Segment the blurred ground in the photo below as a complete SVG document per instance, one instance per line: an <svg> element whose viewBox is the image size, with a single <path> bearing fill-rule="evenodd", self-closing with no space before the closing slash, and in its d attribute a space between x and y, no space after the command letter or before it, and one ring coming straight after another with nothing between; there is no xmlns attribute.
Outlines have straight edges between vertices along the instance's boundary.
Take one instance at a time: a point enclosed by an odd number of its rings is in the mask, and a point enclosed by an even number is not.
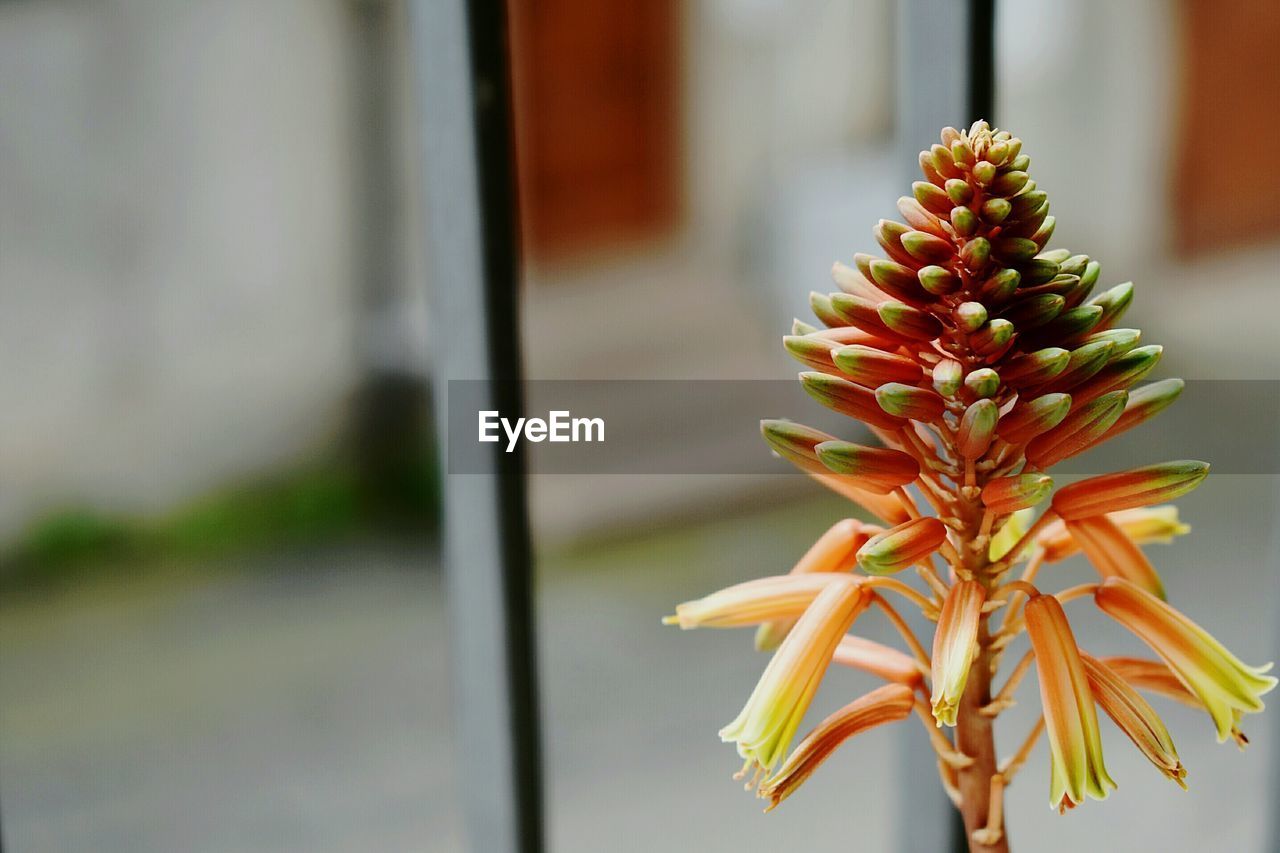
<svg viewBox="0 0 1280 853"><path fill-rule="evenodd" d="M0 605L0 751L6 847L15 851L449 851L462 849L452 779L455 759L450 742L446 630L441 589L424 550L372 542L198 566L166 566L162 572L92 576L67 589L7 597ZM808 851L888 851L894 825L913 818L899 766L904 743L921 735L915 722L850 742L795 798L769 817L728 778L736 760L714 731L735 714L764 665L742 633L662 630L657 619L676 602L730 582L781 569L843 509L833 501L811 501L675 530L657 528L541 556L539 603L550 839L553 851L764 850L802 844ZM1193 793L1183 794L1154 772L1106 722L1109 767L1121 786L1109 802L1059 817L1046 809L1047 758L1042 745L1012 790L1011 827L1015 841L1042 851L1071 850L1106 837L1109 850L1263 850L1270 754L1267 727L1247 720L1254 744L1245 754L1215 743L1206 720L1164 704ZM1196 534L1152 554L1176 600L1250 663L1276 657L1275 581L1269 552L1276 482L1268 477L1214 477L1182 504ZM1081 643L1095 652L1139 649L1082 603L1075 604ZM872 685L870 678L842 671L829 678L816 707L829 708ZM1028 727L1036 688L1030 678L1004 732L1007 751ZM884 626L873 613L858 628L884 639ZM1063 566L1063 584L1084 578L1084 566ZM910 784L932 791L932 777Z"/></svg>

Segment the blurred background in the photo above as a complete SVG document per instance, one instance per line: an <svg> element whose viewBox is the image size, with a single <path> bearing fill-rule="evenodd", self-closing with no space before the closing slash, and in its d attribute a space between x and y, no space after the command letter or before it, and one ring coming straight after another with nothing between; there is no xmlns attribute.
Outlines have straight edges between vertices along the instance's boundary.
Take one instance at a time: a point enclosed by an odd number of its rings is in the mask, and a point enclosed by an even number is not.
<svg viewBox="0 0 1280 853"><path fill-rule="evenodd" d="M406 11L398 0L160 1L0 1L0 764L0 814L6 851L464 850L452 738L447 609L435 548L440 482L429 402L432 385L418 127ZM530 379L788 379L795 370L777 342L837 261L874 246L870 229L912 181L916 151L935 140L910 134L902 111L924 84L919 2L805 0L510 0L511 52L525 260L521 293L525 371ZM764 665L743 635L662 632L657 619L677 602L739 580L785 570L846 508L798 478L736 474L568 475L538 470L529 479L550 850L888 850L904 822L936 819L933 773L910 766L914 724L852 741L784 808L768 816L728 778L737 762L714 734L738 709ZM1206 381L1275 380L1279 263L1280 13L1266 0L1026 0L996 3L996 123L1020 136L1059 222L1054 241L1103 261L1103 282L1137 281L1132 323L1167 348L1159 373ZM1272 850L1277 724L1254 717L1247 753L1217 745L1204 719L1165 704L1194 793L1174 790L1109 728L1109 765L1121 786L1110 801L1060 817L1046 809L1047 755L1041 746L1009 796L1011 838L1040 850L1068 850L1103 837L1114 850ZM1197 534L1152 555L1175 598L1248 662L1278 656L1277 468L1219 473L1180 505ZM811 411L765 412L746 394L695 420L673 399L653 453L714 446L720 426ZM1241 429L1230 408L1203 407L1192 416L1206 438ZM817 702L825 707L872 682L836 672ZM1011 750L1033 719L1025 701L1001 730ZM1133 646L1100 619L1087 635L1107 650Z"/></svg>

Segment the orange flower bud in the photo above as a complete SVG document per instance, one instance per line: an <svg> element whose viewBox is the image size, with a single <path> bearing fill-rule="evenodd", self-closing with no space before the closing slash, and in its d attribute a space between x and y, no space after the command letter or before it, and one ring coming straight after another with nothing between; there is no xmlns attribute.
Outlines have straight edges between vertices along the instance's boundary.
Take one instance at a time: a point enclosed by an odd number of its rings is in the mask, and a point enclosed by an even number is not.
<svg viewBox="0 0 1280 853"><path fill-rule="evenodd" d="M876 448L838 440L832 440L816 445L815 450L819 460L833 473L855 477L856 484L874 493L885 494L912 482L919 476L920 470L919 464L915 458L901 451L885 448Z"/></svg>
<svg viewBox="0 0 1280 853"><path fill-rule="evenodd" d="M947 527L934 517L921 517L901 524L869 539L857 553L859 565L869 574L878 575L892 574L923 560L939 548L946 539Z"/></svg>
<svg viewBox="0 0 1280 853"><path fill-rule="evenodd" d="M896 430L904 424L904 419L889 414L876 402L876 396L872 391L845 379L820 373L806 372L800 374L801 383L807 393L828 408L878 428Z"/></svg>
<svg viewBox="0 0 1280 853"><path fill-rule="evenodd" d="M1039 473L1031 473L993 479L989 481L982 491L981 496L984 506L997 515L1005 515L1034 506L1048 496L1053 486L1053 479L1047 475Z"/></svg>
<svg viewBox="0 0 1280 853"><path fill-rule="evenodd" d="M1114 391L1082 407L1075 407L1058 426L1036 437L1026 447L1026 457L1028 462L1043 470L1088 448L1091 442L1104 433L1119 418L1127 397L1127 391Z"/></svg>
<svg viewBox="0 0 1280 853"><path fill-rule="evenodd" d="M1061 488L1053 497L1052 508L1064 519L1077 519L1172 500L1194 490L1207 475L1209 468L1207 463L1189 460L1178 460L1089 478Z"/></svg>

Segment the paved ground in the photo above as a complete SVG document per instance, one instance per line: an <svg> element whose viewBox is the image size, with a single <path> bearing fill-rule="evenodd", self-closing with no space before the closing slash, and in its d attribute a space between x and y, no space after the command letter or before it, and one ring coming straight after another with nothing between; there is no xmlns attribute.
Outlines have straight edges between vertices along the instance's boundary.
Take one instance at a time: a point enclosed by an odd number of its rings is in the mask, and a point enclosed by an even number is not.
<svg viewBox="0 0 1280 853"><path fill-rule="evenodd" d="M462 849L448 728L447 635L439 583L419 550L370 543L85 583L65 593L0 602L0 789L8 851L449 851ZM932 792L933 778L906 781L902 748L921 733L914 723L852 742L793 800L769 817L728 778L736 762L714 731L736 713L763 665L742 634L663 630L656 619L673 601L786 564L838 512L827 502L677 529L633 530L628 537L543 557L539 598L551 848L556 851L757 850L882 851L901 822L937 820L906 791ZM1266 726L1252 724L1255 744L1245 755L1215 743L1205 721L1171 708L1170 723L1190 772L1191 794L1183 794L1153 773L1114 731L1108 733L1108 762L1121 787L1105 805L1090 804L1061 819L1045 807L1048 768L1041 748L1011 795L1012 830L1021 850L1077 850L1088 844L1118 850L1263 850L1272 744ZM1251 662L1276 657L1273 479L1223 476L1183 502L1197 534L1153 555L1166 572L1172 595ZM1132 648L1107 622L1080 621L1082 642L1095 649ZM872 682L839 672L817 701L827 708ZM1021 736L1029 707L1012 711L1008 740ZM1023 689L1024 706L1034 704L1034 679ZM1064 567L1068 583L1085 570Z"/></svg>

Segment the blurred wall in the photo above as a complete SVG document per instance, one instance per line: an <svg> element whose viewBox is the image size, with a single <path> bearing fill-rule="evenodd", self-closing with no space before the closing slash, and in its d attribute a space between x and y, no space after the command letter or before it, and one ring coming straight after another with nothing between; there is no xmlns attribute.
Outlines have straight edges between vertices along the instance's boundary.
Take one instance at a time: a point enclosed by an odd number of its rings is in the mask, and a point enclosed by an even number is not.
<svg viewBox="0 0 1280 853"><path fill-rule="evenodd" d="M10 530L40 506L73 499L128 508L154 508L252 470L291 460L331 438L357 371L354 337L353 244L349 8L341 2L226 0L216 3L108 0L92 3L27 0L0 6L0 248L0 460L0 530Z"/></svg>

